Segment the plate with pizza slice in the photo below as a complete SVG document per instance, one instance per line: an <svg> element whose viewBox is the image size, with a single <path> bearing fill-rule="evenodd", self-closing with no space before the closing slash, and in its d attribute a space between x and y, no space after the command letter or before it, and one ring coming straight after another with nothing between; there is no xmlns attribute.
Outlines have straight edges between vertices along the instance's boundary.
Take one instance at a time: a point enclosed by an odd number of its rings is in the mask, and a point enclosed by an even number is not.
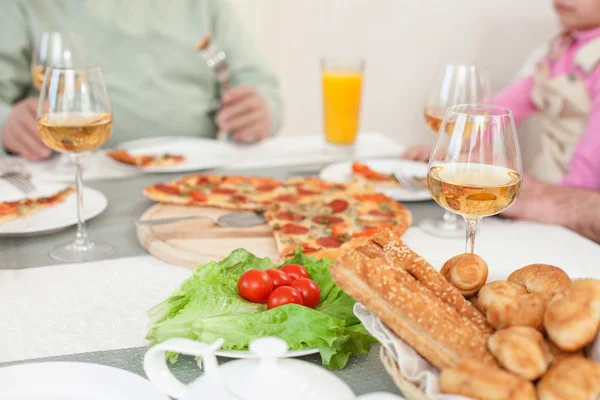
<svg viewBox="0 0 600 400"><path fill-rule="evenodd" d="M373 189L397 200L406 202L417 201L424 201L432 199L427 187L426 179L428 166L427 163L418 162L399 159L375 159L377 160L357 161L351 161L332 164L321 170L320 177L321 179L343 183L353 183L364 187ZM404 188L394 177L394 172L401 172L413 177L422 184L422 190L417 190Z"/></svg>
<svg viewBox="0 0 600 400"><path fill-rule="evenodd" d="M0 238L13 237L25 237L49 234L77 224L76 207L76 195L74 187L56 183L35 182L36 191L26 196L8 183L0 179ZM84 215L86 220L93 218L103 212L107 205L107 199L101 192L84 186Z"/></svg>
<svg viewBox="0 0 600 400"><path fill-rule="evenodd" d="M160 137L135 140L121 143L117 149L106 151L106 155L111 159L116 162L134 167L146 172L159 173L188 172L216 168L231 163L236 160L239 155L239 150L233 145L229 143L206 138L182 137Z"/></svg>

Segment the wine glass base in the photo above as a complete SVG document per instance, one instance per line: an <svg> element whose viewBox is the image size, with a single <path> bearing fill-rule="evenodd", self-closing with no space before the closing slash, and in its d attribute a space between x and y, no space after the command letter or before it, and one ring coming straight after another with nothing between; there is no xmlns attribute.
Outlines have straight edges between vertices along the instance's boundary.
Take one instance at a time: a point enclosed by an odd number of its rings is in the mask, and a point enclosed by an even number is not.
<svg viewBox="0 0 600 400"><path fill-rule="evenodd" d="M448 238L465 239L465 228L464 223L460 220L458 220L454 223L449 223L445 221L441 218L428 218L419 223L419 228L423 231L429 234L437 237Z"/></svg>
<svg viewBox="0 0 600 400"><path fill-rule="evenodd" d="M66 262L80 262L97 261L102 260L111 255L114 251L113 247L107 243L101 242L90 243L86 246L82 246L74 242L70 242L67 244L59 245L52 248L50 255L53 259Z"/></svg>
<svg viewBox="0 0 600 400"><path fill-rule="evenodd" d="M355 143L347 144L344 145L334 144L326 141L325 146L325 153L337 156L341 156L339 155L350 157L354 155L355 151Z"/></svg>

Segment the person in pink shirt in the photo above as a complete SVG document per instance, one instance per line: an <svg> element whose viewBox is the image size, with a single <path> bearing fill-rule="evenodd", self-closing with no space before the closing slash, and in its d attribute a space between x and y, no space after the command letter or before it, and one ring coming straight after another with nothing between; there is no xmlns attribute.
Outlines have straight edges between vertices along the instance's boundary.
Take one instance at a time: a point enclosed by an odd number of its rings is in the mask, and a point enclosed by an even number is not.
<svg viewBox="0 0 600 400"><path fill-rule="evenodd" d="M533 74L511 85L492 98L492 102L511 109L517 125L536 113L539 117L539 132L541 136L541 148L524 177L524 183L521 195L515 205L503 213L505 217L531 220L544 223L555 223L566 226L600 243L600 157L600 0L554 0L554 6L565 31L552 41L549 52L538 64ZM427 161L431 150L430 146L416 146L404 153L402 158ZM591 207L581 211L580 207L589 202ZM575 224L569 223L576 220L581 221ZM581 219L574 218L581 213Z"/></svg>
<svg viewBox="0 0 600 400"><path fill-rule="evenodd" d="M515 83L493 97L492 102L511 109L517 125L538 112L540 122L541 148L527 172L534 178L546 183L600 191L600 0L555 0L554 5L565 31L552 41L549 52L538 64L534 73ZM402 157L409 159L425 160L429 158L430 146L419 146L408 150Z"/></svg>

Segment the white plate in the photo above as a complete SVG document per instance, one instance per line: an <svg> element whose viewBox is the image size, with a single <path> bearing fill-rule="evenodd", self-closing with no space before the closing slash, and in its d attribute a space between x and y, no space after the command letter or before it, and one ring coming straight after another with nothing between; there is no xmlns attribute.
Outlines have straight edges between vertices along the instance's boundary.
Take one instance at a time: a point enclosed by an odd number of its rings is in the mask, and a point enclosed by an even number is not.
<svg viewBox="0 0 600 400"><path fill-rule="evenodd" d="M256 356L248 351L232 351L234 350L226 351L223 350L215 352L216 355L222 357L226 358L241 359L247 359L256 358ZM288 358L299 357L319 353L318 349L312 348L308 348L306 349L293 351L289 351L281 357Z"/></svg>
<svg viewBox="0 0 600 400"><path fill-rule="evenodd" d="M402 171L412 175L426 177L428 164L426 163L396 159L381 159L375 160L360 161L366 164L375 171L388 174L394 171ZM352 182L352 162L343 162L330 165L320 171L320 179L344 183ZM405 202L431 200L431 196L427 188L421 190L413 191L401 188L376 188L377 190L397 200Z"/></svg>
<svg viewBox="0 0 600 400"><path fill-rule="evenodd" d="M167 396L158 391L149 381L135 374L115 368L96 364L68 362L45 362L37 363L23 364L0 368L0 399L5 400L129 400L133 399L156 400L168 400Z"/></svg>
<svg viewBox="0 0 600 400"><path fill-rule="evenodd" d="M63 202L33 214L28 217L0 224L0 237L36 236L55 232L77 224L76 208L77 204L75 192ZM56 183L34 182L37 192L26 196L20 192L6 181L0 180L0 201L13 201L28 197L40 197L52 195L68 185ZM102 213L107 207L107 199L101 192L84 186L83 196L84 200L84 218L88 220Z"/></svg>
<svg viewBox="0 0 600 400"><path fill-rule="evenodd" d="M147 172L160 173L188 172L201 170L215 168L234 162L239 157L239 152L235 146L229 143L205 138L179 137L162 137L158 138L141 139L121 143L118 147L127 150L133 155L159 155L167 153L186 156L186 161L176 165L160 167L144 167L139 169Z"/></svg>

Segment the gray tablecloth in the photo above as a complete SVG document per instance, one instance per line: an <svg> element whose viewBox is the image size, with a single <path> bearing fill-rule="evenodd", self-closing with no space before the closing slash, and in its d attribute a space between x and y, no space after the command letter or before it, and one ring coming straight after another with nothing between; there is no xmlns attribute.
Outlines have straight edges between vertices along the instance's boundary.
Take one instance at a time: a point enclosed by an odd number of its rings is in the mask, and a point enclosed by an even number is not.
<svg viewBox="0 0 600 400"><path fill-rule="evenodd" d="M122 180L89 182L85 185L98 189L106 195L109 201L109 206L103 214L88 222L89 233L93 240L110 242L114 247L115 251L111 258L127 257L147 254L136 239L133 223L152 203L141 195L141 191L145 186L174 178L170 175L145 175L141 177ZM48 254L51 247L58 243L72 239L75 234L75 227L64 231L46 236L23 239L0 239L0 269L36 268L61 263L50 258ZM344 370L334 372L342 379L349 384L357 394L380 391L398 392L391 379L385 372L378 358L378 346L374 346L369 355L352 359ZM132 348L110 351L79 354L44 359L44 361L79 361L110 365L143 375L142 360L146 348ZM416 224L425 217L441 216L442 212L441 208L431 201L405 204L413 213ZM196 378L200 373L192 358L182 357L180 362L173 367L174 373L181 379L187 382ZM238 171L245 174L283 178L295 175L294 171L278 169L251 171ZM304 357L309 361L320 364L319 355ZM6 363L0 366L11 365ZM30 362L34 360L21 361Z"/></svg>

